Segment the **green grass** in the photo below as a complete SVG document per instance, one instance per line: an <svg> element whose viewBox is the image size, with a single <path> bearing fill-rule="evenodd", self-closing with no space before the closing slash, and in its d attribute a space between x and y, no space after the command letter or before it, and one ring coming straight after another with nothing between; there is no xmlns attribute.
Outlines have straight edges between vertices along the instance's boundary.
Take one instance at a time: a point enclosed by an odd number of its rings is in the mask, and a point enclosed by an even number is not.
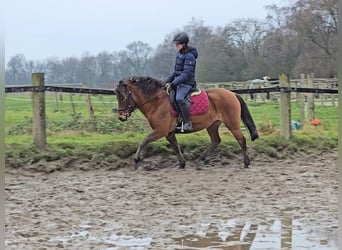
<svg viewBox="0 0 342 250"><path fill-rule="evenodd" d="M269 102L263 103L248 102L248 106L258 128L261 133L266 134L279 134L280 124L280 103L273 103ZM338 106L327 106L315 105L315 111L316 117L321 121L321 125L316 127L309 124L309 121L307 121L303 124L303 128L297 131L294 131L294 133L299 134L313 134L311 135L319 134L324 135L330 137L337 137L338 131ZM300 104L295 102L291 104L291 119L300 122Z"/></svg>
<svg viewBox="0 0 342 250"><path fill-rule="evenodd" d="M58 93L57 95L51 94L46 96L46 122L47 130L57 132L57 131L74 130L79 131L98 132L107 134L114 133L121 133L129 130L137 132L141 132L148 129L148 124L139 112L135 112L134 116L126 123L121 123L111 109L117 106L115 96L91 96L91 100L94 113L93 118L89 113L87 106L85 95ZM13 94L7 95L5 105L5 115L6 135L26 134L32 132L32 106L30 94ZM70 96L72 96L73 101L71 102ZM74 103L74 109L72 105Z"/></svg>
<svg viewBox="0 0 342 250"><path fill-rule="evenodd" d="M112 107L116 107L115 96L91 96L94 112L94 118L89 115L84 95L72 95L75 111L72 109L70 94L51 94L46 96L47 131L47 137L48 147L52 150L47 154L43 154L32 145L32 107L30 94L8 94L6 98L5 121L6 141L6 155L27 162L34 157L46 157L50 159L58 159L59 157L80 155L90 158L96 154L102 157L112 157L114 151L121 157L127 157L135 152L137 146L149 132L150 128L146 120L138 110L133 115L127 122L120 122L112 111ZM279 103L273 102L259 103L248 101L247 104L254 119L261 137L254 142L250 142L248 132L244 130L249 146L258 152L274 156L280 151L296 152L299 148L303 150L319 149L323 151L329 151L337 147L338 127L338 111L336 106L327 106L315 105L316 116L321 122L321 126L311 126L307 121L302 129L293 132L293 138L289 141L283 140L279 135L280 126L279 111ZM209 137L205 130L196 133L176 136L185 151L192 151L196 154L203 150L209 143ZM222 127L220 131L223 145L233 152L239 152L238 144L226 128ZM166 140L162 139L148 146L148 154L167 152L171 151ZM300 108L298 103L292 103L291 109L292 120L300 121Z"/></svg>

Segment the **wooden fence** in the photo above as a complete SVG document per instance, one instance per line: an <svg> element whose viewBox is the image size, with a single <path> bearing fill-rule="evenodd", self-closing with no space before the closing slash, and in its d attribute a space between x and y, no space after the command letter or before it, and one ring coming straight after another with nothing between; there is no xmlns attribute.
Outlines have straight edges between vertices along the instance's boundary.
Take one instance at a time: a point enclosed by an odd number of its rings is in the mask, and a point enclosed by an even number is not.
<svg viewBox="0 0 342 250"><path fill-rule="evenodd" d="M316 88L312 73L305 78L303 74L299 80L291 80L284 74L280 74L277 86L268 86L260 88L247 88L237 89L231 88L231 90L239 94L252 96L257 94L264 95L270 99L271 94L276 93L280 103L280 135L285 139L290 139L292 134L291 121L291 100L293 97L299 99L301 104L300 107L301 119L302 125L305 118L313 119L315 117L314 110L314 95L327 94L334 96L338 94L337 88L326 87L324 88ZM46 138L46 126L45 103L45 92L47 91L73 93L99 94L106 95L115 95L114 90L108 89L80 88L72 87L50 86L45 86L44 73L32 73L32 86L27 86L5 87L5 93L18 92L32 92L33 132L33 141L36 146L42 150L46 148L47 141ZM93 113L90 98L88 98L88 109L91 116ZM223 86L209 86L212 87L225 87Z"/></svg>

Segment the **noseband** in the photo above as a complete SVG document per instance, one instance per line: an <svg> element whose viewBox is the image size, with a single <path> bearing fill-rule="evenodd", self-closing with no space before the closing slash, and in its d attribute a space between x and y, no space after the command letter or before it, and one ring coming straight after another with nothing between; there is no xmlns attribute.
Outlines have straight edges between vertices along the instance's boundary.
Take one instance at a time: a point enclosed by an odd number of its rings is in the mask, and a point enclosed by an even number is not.
<svg viewBox="0 0 342 250"><path fill-rule="evenodd" d="M130 117L131 115L137 107L137 105L134 101L132 97L132 95L131 91L129 91L126 99L126 104L124 108L118 109L117 110L118 112L123 111L127 111L126 116L126 117Z"/></svg>

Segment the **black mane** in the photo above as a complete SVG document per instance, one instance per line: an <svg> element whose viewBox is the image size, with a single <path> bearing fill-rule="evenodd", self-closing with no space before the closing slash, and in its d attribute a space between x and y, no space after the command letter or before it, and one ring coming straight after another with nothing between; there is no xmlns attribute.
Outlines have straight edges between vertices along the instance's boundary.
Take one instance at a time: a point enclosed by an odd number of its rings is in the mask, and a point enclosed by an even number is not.
<svg viewBox="0 0 342 250"><path fill-rule="evenodd" d="M151 96L157 91L165 85L165 82L162 81L152 77L146 76L134 76L130 78L129 77L129 81L136 86L142 91L143 95L147 96L147 97Z"/></svg>

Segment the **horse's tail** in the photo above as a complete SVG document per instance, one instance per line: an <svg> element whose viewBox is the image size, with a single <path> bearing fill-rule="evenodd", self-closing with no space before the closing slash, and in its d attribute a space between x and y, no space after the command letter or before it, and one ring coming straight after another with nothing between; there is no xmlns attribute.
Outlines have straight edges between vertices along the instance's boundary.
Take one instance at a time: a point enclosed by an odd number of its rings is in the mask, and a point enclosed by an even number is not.
<svg viewBox="0 0 342 250"><path fill-rule="evenodd" d="M245 102L242 98L242 97L237 94L236 95L240 103L241 109L241 119L247 128L250 134L251 138L252 142L253 141L259 137L256 127L256 126L253 119Z"/></svg>

